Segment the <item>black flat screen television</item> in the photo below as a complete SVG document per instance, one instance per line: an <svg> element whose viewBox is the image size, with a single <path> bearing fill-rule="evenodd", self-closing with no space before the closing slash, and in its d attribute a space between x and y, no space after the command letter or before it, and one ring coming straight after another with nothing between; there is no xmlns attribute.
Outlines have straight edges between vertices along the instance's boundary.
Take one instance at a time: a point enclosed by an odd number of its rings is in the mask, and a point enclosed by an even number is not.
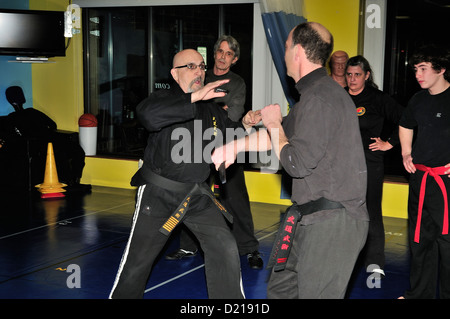
<svg viewBox="0 0 450 319"><path fill-rule="evenodd" d="M0 55L35 57L46 57L65 56L64 18L64 12L56 11L30 10L12 10L0 9Z"/></svg>

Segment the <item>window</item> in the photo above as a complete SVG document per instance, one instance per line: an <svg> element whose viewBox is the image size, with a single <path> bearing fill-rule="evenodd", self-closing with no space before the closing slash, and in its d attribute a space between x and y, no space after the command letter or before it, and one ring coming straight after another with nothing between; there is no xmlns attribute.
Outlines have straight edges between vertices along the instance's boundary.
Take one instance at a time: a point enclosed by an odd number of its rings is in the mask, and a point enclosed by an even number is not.
<svg viewBox="0 0 450 319"><path fill-rule="evenodd" d="M98 137L97 154L101 156L115 156L125 158L137 158L142 157L147 135L145 129L139 125L135 115L136 106L152 92L161 89L166 89L171 85L170 71L174 54L182 49L193 48L201 50L205 55L207 64L213 64L213 46L218 37L223 34L230 34L238 40L241 46L241 58L232 69L243 77L247 86L247 108L251 110L252 69L253 4L234 4L229 5L130 7L108 8L91 8L83 10L84 32L83 37L85 52L84 70L85 74L85 112L95 114L98 120Z"/></svg>

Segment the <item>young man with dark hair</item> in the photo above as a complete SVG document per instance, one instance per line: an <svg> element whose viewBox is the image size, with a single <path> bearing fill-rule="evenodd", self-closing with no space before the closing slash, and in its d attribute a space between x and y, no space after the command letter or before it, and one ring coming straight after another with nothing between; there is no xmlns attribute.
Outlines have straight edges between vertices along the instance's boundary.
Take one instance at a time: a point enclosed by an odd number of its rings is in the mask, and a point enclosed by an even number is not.
<svg viewBox="0 0 450 319"><path fill-rule="evenodd" d="M449 146L450 134L450 53L448 49L428 46L419 49L411 57L409 63L414 69L416 79L422 89L411 98L400 122L399 130L404 168L410 173L408 207L411 261L410 282L411 288L405 293L404 298L435 298L437 281L439 275L439 298L450 298L450 237L448 233L448 193L450 189L450 150ZM415 129L417 134L413 143Z"/></svg>

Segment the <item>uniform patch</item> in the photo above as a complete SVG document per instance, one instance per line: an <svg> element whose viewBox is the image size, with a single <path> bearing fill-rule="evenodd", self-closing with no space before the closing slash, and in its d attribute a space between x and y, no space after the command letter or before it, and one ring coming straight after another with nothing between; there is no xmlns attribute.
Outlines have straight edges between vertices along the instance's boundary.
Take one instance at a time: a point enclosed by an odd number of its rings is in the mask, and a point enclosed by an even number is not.
<svg viewBox="0 0 450 319"><path fill-rule="evenodd" d="M365 114L366 110L364 107L358 107L357 109L356 107L357 115L359 116L363 116Z"/></svg>

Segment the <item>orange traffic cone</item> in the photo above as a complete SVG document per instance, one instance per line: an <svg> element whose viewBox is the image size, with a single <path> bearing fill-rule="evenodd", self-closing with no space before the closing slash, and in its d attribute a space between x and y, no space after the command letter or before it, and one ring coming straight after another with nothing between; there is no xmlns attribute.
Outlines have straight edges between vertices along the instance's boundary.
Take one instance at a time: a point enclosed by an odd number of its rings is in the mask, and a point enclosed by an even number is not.
<svg viewBox="0 0 450 319"><path fill-rule="evenodd" d="M53 151L53 147L52 143L48 143L48 147L47 154L45 174L43 183L36 186L41 194L41 198L47 198L64 197L65 195L61 193L67 191L61 187L64 187L68 185L59 182L57 173L56 164Z"/></svg>

